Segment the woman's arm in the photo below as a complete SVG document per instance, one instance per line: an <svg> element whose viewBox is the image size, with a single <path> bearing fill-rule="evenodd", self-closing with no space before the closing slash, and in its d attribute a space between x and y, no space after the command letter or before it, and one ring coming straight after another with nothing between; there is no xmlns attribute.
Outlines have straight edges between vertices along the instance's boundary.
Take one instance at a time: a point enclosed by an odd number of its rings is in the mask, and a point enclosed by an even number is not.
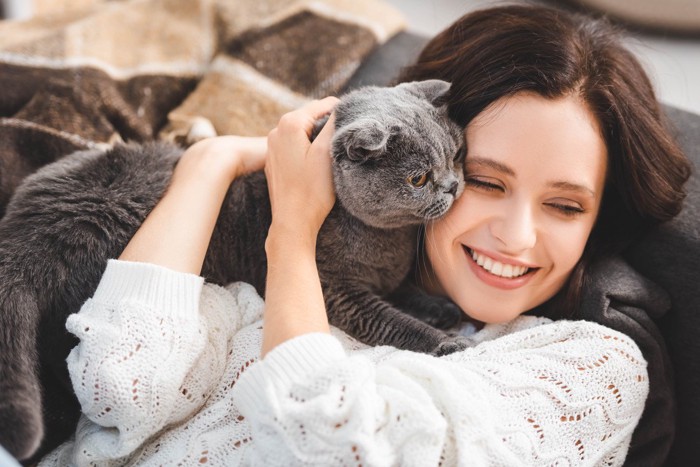
<svg viewBox="0 0 700 467"><path fill-rule="evenodd" d="M315 258L316 240L320 228L335 200L331 171L330 143L334 127L333 116L312 144L308 139L316 120L331 111L338 100L332 97L312 103L283 117L278 126L268 136L268 157L265 168L272 209L272 222L266 242L268 266L265 297L264 332L262 350L263 355L279 344L295 336L311 332L329 333L328 321Z"/></svg>
<svg viewBox="0 0 700 467"><path fill-rule="evenodd" d="M81 340L68 357L69 373L83 412L95 424L91 430L102 456L115 459L129 454L148 438L168 425L185 419L200 408L223 373L231 336L260 310L242 310L228 291L210 286L203 290L203 279L198 276L224 195L233 179L243 173L262 168L266 151L266 138L221 137L200 142L188 149L177 164L169 188L131 240L118 261L110 261L94 296L76 313L67 319L67 329Z"/></svg>
<svg viewBox="0 0 700 467"><path fill-rule="evenodd" d="M199 274L224 197L232 181L238 176L263 168L267 147L265 138L225 136L200 141L186 151L176 166L171 183L162 199L151 212L119 257L123 260L145 262L167 267L176 271Z"/></svg>
<svg viewBox="0 0 700 467"><path fill-rule="evenodd" d="M239 310L235 298L223 289L211 285L204 288L201 277L142 262L112 261L108 265L94 296L84 304L79 312L68 317L65 328L79 339L79 343L68 356L67 363L72 384L83 413L91 423L81 431L80 437L103 459L117 459L130 454L147 440L167 426L186 420L202 406L223 375L229 343L236 331L244 325L242 316L249 310Z"/></svg>
<svg viewBox="0 0 700 467"><path fill-rule="evenodd" d="M307 334L288 340L270 351L265 359L248 369L234 387L234 396L251 426L254 452L253 463L263 465L476 465L622 465L635 427L643 411L648 389L646 364L638 347L628 337L594 323L562 321L525 327L519 323L539 318L527 317L508 325L490 325L487 332L501 336L466 350L441 358L381 346L348 355L337 339L325 334ZM504 330L494 333L494 326Z"/></svg>

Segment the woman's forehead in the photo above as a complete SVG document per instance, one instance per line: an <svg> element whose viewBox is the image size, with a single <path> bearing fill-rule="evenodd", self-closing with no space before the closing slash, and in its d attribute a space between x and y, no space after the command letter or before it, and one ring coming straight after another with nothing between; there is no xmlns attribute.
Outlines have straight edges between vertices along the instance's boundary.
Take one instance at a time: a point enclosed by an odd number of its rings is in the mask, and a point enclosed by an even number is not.
<svg viewBox="0 0 700 467"><path fill-rule="evenodd" d="M465 134L468 151L467 164L471 161L511 175L587 185L597 189L602 186L607 168L607 150L594 116L580 100L572 96L555 99L548 99L532 93L523 93L498 100L475 118L467 127Z"/></svg>

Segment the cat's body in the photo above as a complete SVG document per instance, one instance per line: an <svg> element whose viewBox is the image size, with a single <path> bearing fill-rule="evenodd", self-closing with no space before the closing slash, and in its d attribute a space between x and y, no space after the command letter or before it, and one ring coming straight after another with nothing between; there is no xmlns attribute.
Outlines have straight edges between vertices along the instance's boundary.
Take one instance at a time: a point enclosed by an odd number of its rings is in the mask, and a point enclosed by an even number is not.
<svg viewBox="0 0 700 467"><path fill-rule="evenodd" d="M54 446L73 431L79 412L67 374L65 358L77 340L65 331L65 320L93 294L108 259L117 257L164 192L182 150L168 145L151 144L143 146L120 146L106 152L90 151L73 154L29 177L16 192L0 225L0 421L0 443L22 459L34 453L45 432L41 452ZM365 88L344 97L336 108L336 132L333 139L334 177L338 201L318 234L317 260L330 322L369 345L384 344L425 352L445 353L463 344L447 334L398 310L383 299L400 285L412 266L419 224L443 216L460 190L461 170L453 160L462 152L462 130L449 120L440 100L450 85L439 80L390 88ZM267 187L262 171L236 180L226 198L205 259L203 274L210 281L222 284L239 280L251 283L263 295L266 270L264 244L271 217Z"/></svg>

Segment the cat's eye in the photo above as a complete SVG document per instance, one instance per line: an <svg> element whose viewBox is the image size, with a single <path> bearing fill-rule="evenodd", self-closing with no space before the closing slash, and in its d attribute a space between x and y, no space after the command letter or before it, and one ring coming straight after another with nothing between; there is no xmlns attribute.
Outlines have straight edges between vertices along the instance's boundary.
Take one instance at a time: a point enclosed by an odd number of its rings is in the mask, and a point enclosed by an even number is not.
<svg viewBox="0 0 700 467"><path fill-rule="evenodd" d="M417 188L422 188L427 183L429 176L430 172L426 172L426 173L408 177L407 179L408 183Z"/></svg>

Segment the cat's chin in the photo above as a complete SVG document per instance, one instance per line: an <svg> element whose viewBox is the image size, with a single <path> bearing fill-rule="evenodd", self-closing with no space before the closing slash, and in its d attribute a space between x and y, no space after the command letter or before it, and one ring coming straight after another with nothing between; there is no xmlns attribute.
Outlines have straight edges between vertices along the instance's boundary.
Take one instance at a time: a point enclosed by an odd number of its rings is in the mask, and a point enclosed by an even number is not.
<svg viewBox="0 0 700 467"><path fill-rule="evenodd" d="M376 216L370 219L357 218L367 225L374 228L386 230L391 230L405 228L417 227L427 221L426 219L413 214L402 217L394 216Z"/></svg>
<svg viewBox="0 0 700 467"><path fill-rule="evenodd" d="M426 222L436 221L446 215L453 203L452 201L448 202L446 201L435 204L426 209L422 214L421 221Z"/></svg>
<svg viewBox="0 0 700 467"><path fill-rule="evenodd" d="M355 216L367 225L375 228L386 229L394 229L417 226L438 220L446 215L453 203L445 201L434 204L423 210L418 210L407 212L402 215L396 212L386 213L382 215L362 216Z"/></svg>
<svg viewBox="0 0 700 467"><path fill-rule="evenodd" d="M422 222L428 222L435 221L441 218L446 215L449 209L449 205L447 208L438 209L433 212L428 213L422 218Z"/></svg>

